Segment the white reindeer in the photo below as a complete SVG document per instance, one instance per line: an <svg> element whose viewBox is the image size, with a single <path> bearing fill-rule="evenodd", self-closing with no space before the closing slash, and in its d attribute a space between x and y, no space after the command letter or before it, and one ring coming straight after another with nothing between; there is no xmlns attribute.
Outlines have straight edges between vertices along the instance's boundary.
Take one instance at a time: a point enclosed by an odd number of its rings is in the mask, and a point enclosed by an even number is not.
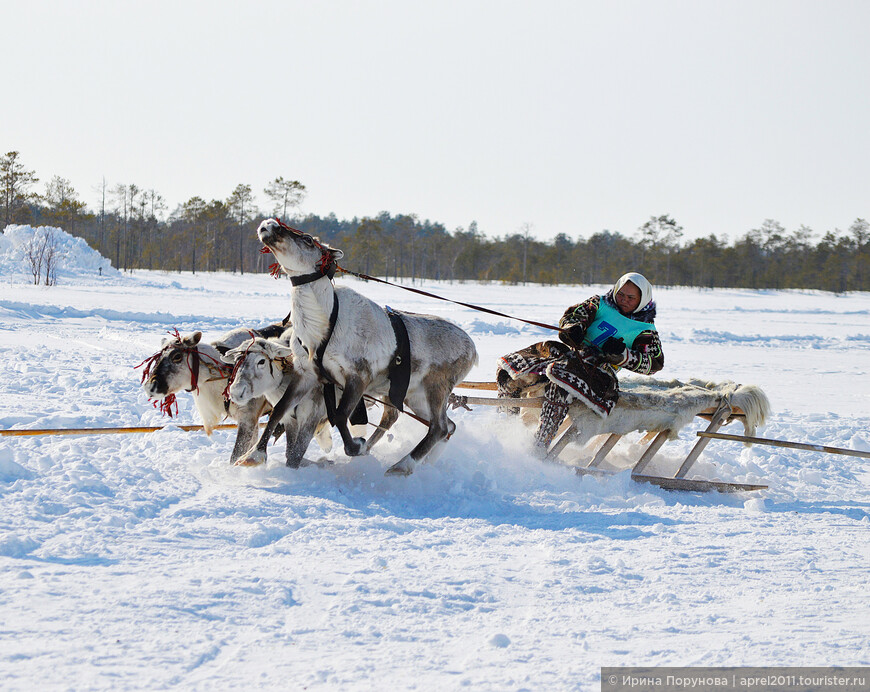
<svg viewBox="0 0 870 692"><path fill-rule="evenodd" d="M252 398L240 405L225 400L223 396L231 369L221 361L222 354L250 338L251 330L240 328L230 331L211 343L201 342L202 333L198 331L185 336L177 334L171 339L164 338L159 351L144 361L142 365L147 364L143 373L142 386L148 397L161 401L168 410L178 392L190 391L207 435L211 435L216 425L226 418L237 421L238 431L230 458L231 463L236 463L254 442L260 417L272 409L265 397ZM298 449L303 443L294 426L285 426L289 448ZM274 325L262 330L252 330L256 334L271 336L284 332L283 326ZM310 435L304 442L305 448L310 440Z"/></svg>
<svg viewBox="0 0 870 692"><path fill-rule="evenodd" d="M290 347L278 340L257 337L248 339L223 355L223 362L234 366L228 391L234 404L245 407L249 402L265 399L271 407L279 401L288 387L302 378L311 375L304 370L298 371L293 366L293 353ZM294 440L289 435L287 440L286 465L298 469L312 436L316 435L318 443L324 451L330 451L332 442L322 394L314 389L315 380L301 387L310 391L312 395L302 400L294 407L289 408L279 422L288 430L295 431Z"/></svg>
<svg viewBox="0 0 870 692"><path fill-rule="evenodd" d="M365 393L384 399L391 396L397 406L407 406L429 423L426 435L410 452L388 470L388 474L407 474L456 428L446 413L448 397L455 385L465 377L477 360L477 352L469 335L456 325L440 317L401 312L391 318L382 307L347 287L335 288L330 279L343 252L323 244L308 234L297 231L274 218L261 223L257 234L292 280L291 307L294 324L294 337L291 343L296 368L304 373L275 404L270 420L256 447L248 456L255 460L265 460L268 435L287 409L306 397L317 379L322 384L333 383L343 390L332 419L343 440L345 453L351 456L364 455L398 416L396 409L385 405L381 424L369 440L351 436L347 420ZM402 402L402 369L409 359L410 370L406 393ZM399 337L404 329L408 341Z"/></svg>

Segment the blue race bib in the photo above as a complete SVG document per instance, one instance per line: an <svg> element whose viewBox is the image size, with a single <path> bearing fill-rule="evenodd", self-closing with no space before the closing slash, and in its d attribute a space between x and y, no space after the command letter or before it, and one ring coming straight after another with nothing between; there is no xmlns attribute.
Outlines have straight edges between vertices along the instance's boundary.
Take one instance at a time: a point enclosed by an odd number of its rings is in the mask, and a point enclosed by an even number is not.
<svg viewBox="0 0 870 692"><path fill-rule="evenodd" d="M591 345L599 347L610 337L622 338L627 347L631 348L635 339L643 331L656 331L655 326L650 323L638 321L625 316L615 308L607 304L602 297L594 319L588 328L584 336L583 345Z"/></svg>

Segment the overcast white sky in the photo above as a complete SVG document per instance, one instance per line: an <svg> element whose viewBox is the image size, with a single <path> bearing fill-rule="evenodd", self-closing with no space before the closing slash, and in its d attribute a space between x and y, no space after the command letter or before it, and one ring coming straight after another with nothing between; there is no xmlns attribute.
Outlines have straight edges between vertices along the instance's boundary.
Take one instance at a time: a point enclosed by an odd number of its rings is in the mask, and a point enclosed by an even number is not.
<svg viewBox="0 0 870 692"><path fill-rule="evenodd" d="M455 229L476 219L483 234L502 237L528 223L546 240L563 231L573 238L608 229L630 235L652 215L673 214L689 238L713 233L733 239L773 217L792 231L804 223L820 234L870 215L870 2L861 0L714 2L459 1L299 2L294 0L170 2L0 0L0 150L20 150L23 163L45 182L56 174L69 179L93 209L101 179L157 189L173 208L192 196L225 199L239 182L251 184L265 208L264 184L277 176L301 180L310 191L300 211L344 217L411 212Z"/></svg>

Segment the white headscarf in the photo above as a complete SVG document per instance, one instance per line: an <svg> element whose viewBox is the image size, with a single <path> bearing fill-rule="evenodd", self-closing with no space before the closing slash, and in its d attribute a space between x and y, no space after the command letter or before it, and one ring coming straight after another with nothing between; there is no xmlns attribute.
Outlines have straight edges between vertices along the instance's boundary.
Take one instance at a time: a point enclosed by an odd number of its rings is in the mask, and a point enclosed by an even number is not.
<svg viewBox="0 0 870 692"><path fill-rule="evenodd" d="M641 292L641 297L638 306L632 313L636 313L647 307L652 300L652 287L649 281L641 274L634 272L630 272L625 274L616 281L613 288L613 295L615 300L616 293L628 282L630 282L637 286Z"/></svg>

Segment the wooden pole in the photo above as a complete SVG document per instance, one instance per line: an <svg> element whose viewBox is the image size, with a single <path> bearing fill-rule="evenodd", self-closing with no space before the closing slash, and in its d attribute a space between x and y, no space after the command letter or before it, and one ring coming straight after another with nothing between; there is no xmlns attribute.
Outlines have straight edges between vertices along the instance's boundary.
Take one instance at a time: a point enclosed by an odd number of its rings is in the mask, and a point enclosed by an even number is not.
<svg viewBox="0 0 870 692"><path fill-rule="evenodd" d="M704 437L697 441L692 449L675 474L673 478L685 478L691 468L712 438ZM710 422L705 432L716 432L727 423L732 412L732 408L727 399L723 398L713 414L710 418Z"/></svg>
<svg viewBox="0 0 870 692"><path fill-rule="evenodd" d="M203 425L168 425L166 426L125 427L87 428L53 429L24 429L0 430L0 436L28 436L51 435L79 435L112 434L149 433L171 429L179 429L187 432L205 430ZM235 429L237 424L218 424L211 429L215 430Z"/></svg>
<svg viewBox="0 0 870 692"><path fill-rule="evenodd" d="M498 387L496 382L491 382L462 381L455 386L458 388L484 390L496 391Z"/></svg>
<svg viewBox="0 0 870 692"><path fill-rule="evenodd" d="M452 398L448 400L448 404L453 404L454 402L459 406L465 404L504 407L513 407L542 408L544 397L516 398L507 398L481 397L461 395L451 395Z"/></svg>
<svg viewBox="0 0 870 692"><path fill-rule="evenodd" d="M728 434L711 432L697 432L697 437L703 437L735 441L797 449L852 456L863 458L870 458L870 452L866 452L841 448L771 439Z"/></svg>

